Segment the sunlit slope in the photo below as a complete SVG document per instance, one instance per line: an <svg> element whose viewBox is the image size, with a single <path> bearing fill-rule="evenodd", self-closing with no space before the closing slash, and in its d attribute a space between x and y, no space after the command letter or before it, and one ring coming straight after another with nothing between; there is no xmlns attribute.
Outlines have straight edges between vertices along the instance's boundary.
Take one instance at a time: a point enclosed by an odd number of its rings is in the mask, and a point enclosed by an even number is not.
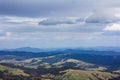
<svg viewBox="0 0 120 80"><path fill-rule="evenodd" d="M63 77L62 75L62 80L108 80L112 78L114 78L120 76L120 75L110 73L106 72L94 71L90 71L80 70L76 70L68 69L70 70L66 70L66 75L65 73Z"/></svg>
<svg viewBox="0 0 120 80"><path fill-rule="evenodd" d="M0 65L0 71L8 70L10 72L14 75L18 75L29 76L28 74L24 73L24 71L20 69L14 68L13 68L6 66Z"/></svg>

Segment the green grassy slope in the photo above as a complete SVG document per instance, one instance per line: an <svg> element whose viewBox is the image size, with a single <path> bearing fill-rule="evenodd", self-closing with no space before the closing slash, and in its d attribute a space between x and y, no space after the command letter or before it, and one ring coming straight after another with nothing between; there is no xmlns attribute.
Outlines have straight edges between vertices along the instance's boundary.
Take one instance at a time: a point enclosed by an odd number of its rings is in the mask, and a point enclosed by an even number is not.
<svg viewBox="0 0 120 80"><path fill-rule="evenodd" d="M18 75L29 76L28 74L24 73L24 71L20 69L14 68L13 68L6 66L0 65L0 71L8 70L10 72L14 75Z"/></svg>
<svg viewBox="0 0 120 80"><path fill-rule="evenodd" d="M120 75L110 73L106 72L94 71L90 71L80 70L76 70L68 69L70 70L66 70L66 74L65 74L61 77L59 76L55 78L58 80L108 80L112 78L114 78L120 76Z"/></svg>

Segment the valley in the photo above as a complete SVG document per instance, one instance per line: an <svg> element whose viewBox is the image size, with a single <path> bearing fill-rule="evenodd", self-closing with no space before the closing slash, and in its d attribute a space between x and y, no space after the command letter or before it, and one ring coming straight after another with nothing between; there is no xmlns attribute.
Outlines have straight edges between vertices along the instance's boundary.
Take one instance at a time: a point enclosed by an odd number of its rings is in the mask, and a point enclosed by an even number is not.
<svg viewBox="0 0 120 80"><path fill-rule="evenodd" d="M31 80L71 80L119 80L120 74L119 72L120 68L120 54L119 52L111 51L103 51L85 50L67 49L65 50L59 50L44 52L34 52L16 51L0 51L0 63L1 79L6 80L3 78L7 75L4 74L8 74L7 76L9 75L8 80L10 80L9 78L15 78L15 79L22 76L22 79L20 80L30 80L31 77Z"/></svg>

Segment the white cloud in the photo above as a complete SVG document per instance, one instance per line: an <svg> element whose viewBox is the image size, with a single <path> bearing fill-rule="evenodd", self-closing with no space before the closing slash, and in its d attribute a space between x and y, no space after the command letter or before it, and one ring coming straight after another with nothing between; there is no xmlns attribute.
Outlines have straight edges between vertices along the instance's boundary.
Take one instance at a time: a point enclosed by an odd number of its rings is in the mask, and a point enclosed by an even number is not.
<svg viewBox="0 0 120 80"><path fill-rule="evenodd" d="M6 36L11 36L11 32L6 32Z"/></svg>
<svg viewBox="0 0 120 80"><path fill-rule="evenodd" d="M18 24L25 24L38 25L38 22L41 21L45 20L47 18L35 18L23 17L9 16L0 16L0 20L4 23Z"/></svg>
<svg viewBox="0 0 120 80"><path fill-rule="evenodd" d="M109 31L120 31L120 24L115 23L109 26L107 26L102 30Z"/></svg>

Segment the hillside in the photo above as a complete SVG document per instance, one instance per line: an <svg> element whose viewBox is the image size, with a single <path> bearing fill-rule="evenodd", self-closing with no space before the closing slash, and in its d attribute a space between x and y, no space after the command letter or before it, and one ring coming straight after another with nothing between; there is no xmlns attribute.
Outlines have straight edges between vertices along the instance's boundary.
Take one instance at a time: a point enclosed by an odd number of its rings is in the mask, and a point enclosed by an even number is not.
<svg viewBox="0 0 120 80"><path fill-rule="evenodd" d="M119 75L120 65L120 52L108 51L99 51L89 50L67 49L65 50L61 49L63 50L58 50L45 52L41 52L37 53L31 52L11 51L0 51L0 65L1 79L3 76L6 77L6 75L3 75L7 73L10 77L7 76L8 80L11 79L17 80L19 78L23 78L20 80L31 80L29 79L38 80L78 80L115 80L115 79L119 80L120 74Z"/></svg>
<svg viewBox="0 0 120 80"><path fill-rule="evenodd" d="M120 68L120 52L106 51L93 51L89 50L91 51L85 50L74 50L68 49L66 50L46 52L32 53L34 52L25 52L9 51L0 51L0 63L11 63L16 65L20 65L30 67L36 67L40 66L49 68L52 67L62 67L67 66L79 69L80 69L97 68L101 66L106 68L108 72L109 71L115 71L120 69L119 66Z"/></svg>
<svg viewBox="0 0 120 80"><path fill-rule="evenodd" d="M22 70L17 68L14 68L6 66L0 65L0 71L4 71L2 72L7 71L13 74L13 75L17 75L30 76Z"/></svg>
<svg viewBox="0 0 120 80"><path fill-rule="evenodd" d="M106 72L94 71L88 71L82 70L78 70L68 69L70 70L66 70L66 74L65 74L61 77L62 79L60 80L107 80L118 77L119 75L120 77L120 75L110 73ZM60 78L59 76L58 78Z"/></svg>
<svg viewBox="0 0 120 80"><path fill-rule="evenodd" d="M85 70L71 69L63 67L64 68L45 68L39 67L35 69L33 68L26 68L21 66L17 66L10 64L3 64L1 65L0 66L0 76L1 80L7 79L8 80L15 80L19 79L24 80L119 80L120 74L116 74L108 72L94 71L89 70ZM6 71L7 70L9 71ZM24 71L26 72L23 72ZM3 76L5 77L2 77Z"/></svg>

